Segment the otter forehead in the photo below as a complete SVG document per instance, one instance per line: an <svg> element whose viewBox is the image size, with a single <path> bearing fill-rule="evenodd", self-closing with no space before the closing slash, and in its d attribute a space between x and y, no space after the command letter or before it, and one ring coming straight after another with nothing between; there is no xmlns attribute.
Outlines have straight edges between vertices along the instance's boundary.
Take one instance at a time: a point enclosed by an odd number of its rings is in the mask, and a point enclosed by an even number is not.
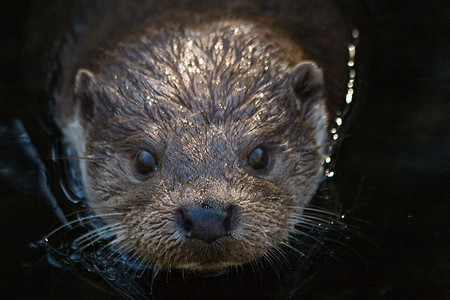
<svg viewBox="0 0 450 300"><path fill-rule="evenodd" d="M137 109L144 107L156 118L165 118L164 114L169 112L178 114L186 112L200 114L212 123L220 123L236 110L250 103L257 103L262 99L266 105L265 110L270 110L270 99L288 94L287 77L291 67L301 60L301 50L282 40L274 33L248 22L237 21L235 22L218 22L204 26L199 25L182 30L174 28L162 30L147 29L120 43L113 49L107 52L105 58L100 61L98 71L100 83L109 87L109 92L121 95L138 105Z"/></svg>

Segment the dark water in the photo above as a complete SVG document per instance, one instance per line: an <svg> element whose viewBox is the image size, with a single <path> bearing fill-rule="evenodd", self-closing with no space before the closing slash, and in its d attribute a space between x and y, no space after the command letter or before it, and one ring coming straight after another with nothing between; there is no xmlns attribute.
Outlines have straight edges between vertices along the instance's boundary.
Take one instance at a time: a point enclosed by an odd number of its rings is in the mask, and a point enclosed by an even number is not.
<svg viewBox="0 0 450 300"><path fill-rule="evenodd" d="M360 2L366 4L372 16L357 19L360 25L372 37L371 46L366 54L370 60L366 70L365 94L352 121L352 127L340 150L335 181L344 202L352 204L353 215L370 223L362 229L377 245L362 241L351 244L358 254L348 251L342 253L337 261L331 262L303 295L305 299L450 299L450 200L448 189L450 182L450 133L448 126L450 118L450 5L445 1L367 1ZM30 243L38 240L58 221L40 198L33 192L19 196L5 180L0 178L0 285L2 298L102 299L106 296L73 275L49 266L41 252L30 249ZM0 117L5 120L29 110L38 109L27 102L29 96L21 84L22 76L18 69L24 21L29 4L25 1L3 1L0 7L1 17L1 44ZM43 145L39 150L44 161L48 161L47 141L34 120L24 120L34 144ZM161 288L162 295L172 292ZM186 289L186 283L179 286L180 290ZM209 289L207 281L201 288Z"/></svg>

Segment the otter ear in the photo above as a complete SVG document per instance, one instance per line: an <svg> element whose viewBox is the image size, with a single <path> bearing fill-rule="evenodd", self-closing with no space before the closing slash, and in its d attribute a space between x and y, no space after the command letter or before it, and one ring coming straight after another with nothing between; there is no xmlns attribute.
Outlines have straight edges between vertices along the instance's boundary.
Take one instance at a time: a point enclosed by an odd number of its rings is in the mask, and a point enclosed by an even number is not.
<svg viewBox="0 0 450 300"><path fill-rule="evenodd" d="M318 145L324 144L327 140L327 133L328 119L323 95L324 87L324 83L322 71L318 68L316 64L312 62L307 61L301 63L295 67L292 73L292 86L296 99L296 105L299 112L304 118L312 123L315 130Z"/></svg>
<svg viewBox="0 0 450 300"><path fill-rule="evenodd" d="M299 64L294 69L292 73L292 82L294 91L298 99L302 102L308 101L319 98L322 98L323 94L323 77L322 72L315 63L307 61Z"/></svg>
<svg viewBox="0 0 450 300"><path fill-rule="evenodd" d="M94 113L94 97L93 84L95 80L93 73L86 69L80 69L76 75L75 84L74 94L75 100L75 106L78 110L79 116L85 120L92 120Z"/></svg>

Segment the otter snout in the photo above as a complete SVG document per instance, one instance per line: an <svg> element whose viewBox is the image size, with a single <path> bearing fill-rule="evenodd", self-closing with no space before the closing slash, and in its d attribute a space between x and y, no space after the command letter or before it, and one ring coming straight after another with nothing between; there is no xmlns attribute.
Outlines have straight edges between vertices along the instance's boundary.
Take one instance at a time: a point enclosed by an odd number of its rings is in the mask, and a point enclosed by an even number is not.
<svg viewBox="0 0 450 300"><path fill-rule="evenodd" d="M235 210L233 206L229 206L225 209L214 203L210 202L202 202L183 207L180 211L180 221L186 237L192 239L197 239L209 244L223 236L230 236L233 223L235 216Z"/></svg>

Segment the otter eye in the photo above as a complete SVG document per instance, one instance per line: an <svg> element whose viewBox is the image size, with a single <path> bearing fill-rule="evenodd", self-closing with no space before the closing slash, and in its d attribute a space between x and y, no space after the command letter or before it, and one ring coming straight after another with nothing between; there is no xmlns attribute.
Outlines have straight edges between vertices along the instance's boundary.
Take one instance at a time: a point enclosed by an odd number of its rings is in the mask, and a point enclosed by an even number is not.
<svg viewBox="0 0 450 300"><path fill-rule="evenodd" d="M141 150L136 154L135 161L134 159L136 169L139 174L144 175L148 175L148 174L157 170L157 162L155 156L150 152L145 150Z"/></svg>
<svg viewBox="0 0 450 300"><path fill-rule="evenodd" d="M248 163L253 169L257 170L261 170L267 167L269 160L269 153L267 149L261 146L259 146L254 149L253 149L248 158Z"/></svg>

